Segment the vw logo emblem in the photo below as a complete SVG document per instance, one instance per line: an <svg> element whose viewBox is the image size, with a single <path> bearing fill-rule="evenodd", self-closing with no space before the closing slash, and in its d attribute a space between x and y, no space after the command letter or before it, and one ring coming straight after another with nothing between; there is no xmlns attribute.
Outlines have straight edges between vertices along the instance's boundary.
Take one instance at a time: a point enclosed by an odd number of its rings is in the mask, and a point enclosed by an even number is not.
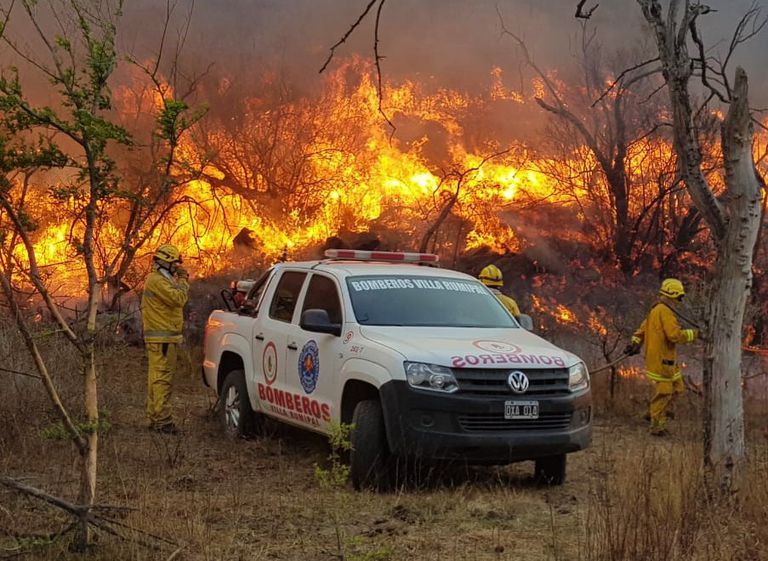
<svg viewBox="0 0 768 561"><path fill-rule="evenodd" d="M523 372L519 371L512 371L508 376L507 382L512 391L518 394L522 394L526 392L529 387L529 379Z"/></svg>

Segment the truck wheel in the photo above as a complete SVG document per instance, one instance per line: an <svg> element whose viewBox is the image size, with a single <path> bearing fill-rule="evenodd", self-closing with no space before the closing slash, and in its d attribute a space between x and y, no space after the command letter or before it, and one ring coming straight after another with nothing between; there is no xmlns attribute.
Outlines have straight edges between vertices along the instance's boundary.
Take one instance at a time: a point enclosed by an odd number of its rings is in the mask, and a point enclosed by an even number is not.
<svg viewBox="0 0 768 561"><path fill-rule="evenodd" d="M546 485L561 485L565 482L566 474L566 454L558 455L537 459L535 462L535 472L534 477L538 483Z"/></svg>
<svg viewBox="0 0 768 561"><path fill-rule="evenodd" d="M226 433L233 437L246 437L255 432L257 425L257 415L252 409L248 397L244 374L243 370L233 370L226 375L220 394L220 413Z"/></svg>
<svg viewBox="0 0 768 561"><path fill-rule="evenodd" d="M390 455L387 443L383 414L380 402L376 400L365 400L359 402L354 409L353 418L354 428L351 437L352 450L350 456L350 473L353 486L356 490L368 489L385 490L390 487Z"/></svg>

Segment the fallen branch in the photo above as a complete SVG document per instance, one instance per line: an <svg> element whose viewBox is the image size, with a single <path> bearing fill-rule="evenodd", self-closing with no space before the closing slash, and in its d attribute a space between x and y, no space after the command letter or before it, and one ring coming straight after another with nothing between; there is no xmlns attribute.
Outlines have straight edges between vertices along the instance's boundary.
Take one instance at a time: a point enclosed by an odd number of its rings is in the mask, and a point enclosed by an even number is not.
<svg viewBox="0 0 768 561"><path fill-rule="evenodd" d="M38 375L26 372L0 367L0 372L3 372L16 375L27 377L35 379L42 379L42 377Z"/></svg>
<svg viewBox="0 0 768 561"><path fill-rule="evenodd" d="M56 497L36 488L30 486L8 477L2 476L0 479L0 485L2 485L43 501L65 511L74 516L80 518L89 511L89 506L76 505L58 497Z"/></svg>
<svg viewBox="0 0 768 561"><path fill-rule="evenodd" d="M78 519L68 529L74 528L78 523L85 523L123 540L133 542L148 548L158 550L161 546L137 537L127 537L110 526L117 527L177 548L179 544L171 540L131 526L98 513L100 511L135 510L129 507L123 507L111 505L96 505L92 506L75 504L23 483L10 477L0 476L0 484L24 494L40 500L58 508Z"/></svg>
<svg viewBox="0 0 768 561"><path fill-rule="evenodd" d="M96 515L95 518L101 521L111 524L138 534L146 536L169 545L176 546L180 545L177 542L138 528L129 525L114 519L100 515ZM147 547L154 547L150 545Z"/></svg>

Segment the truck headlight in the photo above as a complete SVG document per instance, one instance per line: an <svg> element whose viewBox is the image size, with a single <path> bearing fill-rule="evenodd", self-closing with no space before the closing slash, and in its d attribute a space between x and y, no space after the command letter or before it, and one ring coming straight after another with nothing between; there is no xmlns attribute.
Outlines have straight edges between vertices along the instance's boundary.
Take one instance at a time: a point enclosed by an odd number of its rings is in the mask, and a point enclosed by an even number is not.
<svg viewBox="0 0 768 561"><path fill-rule="evenodd" d="M568 369L569 377L569 389L573 392L581 390L589 387L589 375L586 367L583 362L579 362Z"/></svg>
<svg viewBox="0 0 768 561"><path fill-rule="evenodd" d="M450 393L456 392L459 389L458 384L450 368L438 365L414 362L404 362L406 376L409 384L412 387L420 389Z"/></svg>

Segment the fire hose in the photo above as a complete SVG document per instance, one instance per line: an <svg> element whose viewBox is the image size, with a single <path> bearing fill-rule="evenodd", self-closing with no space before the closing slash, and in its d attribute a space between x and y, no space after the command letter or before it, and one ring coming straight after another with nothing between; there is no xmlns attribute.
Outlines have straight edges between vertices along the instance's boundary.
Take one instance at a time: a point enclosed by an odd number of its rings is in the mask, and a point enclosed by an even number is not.
<svg viewBox="0 0 768 561"><path fill-rule="evenodd" d="M624 353L611 362L598 368L593 370L589 370L590 374L593 375L611 368L633 355L631 355ZM686 387L694 393L700 396L703 395L701 387L693 382L686 376L682 375Z"/></svg>
<svg viewBox="0 0 768 561"><path fill-rule="evenodd" d="M626 353L619 356L618 358L611 362L598 368L593 370L591 369L589 370L590 374L594 375L595 374L611 368L615 366L630 356Z"/></svg>

